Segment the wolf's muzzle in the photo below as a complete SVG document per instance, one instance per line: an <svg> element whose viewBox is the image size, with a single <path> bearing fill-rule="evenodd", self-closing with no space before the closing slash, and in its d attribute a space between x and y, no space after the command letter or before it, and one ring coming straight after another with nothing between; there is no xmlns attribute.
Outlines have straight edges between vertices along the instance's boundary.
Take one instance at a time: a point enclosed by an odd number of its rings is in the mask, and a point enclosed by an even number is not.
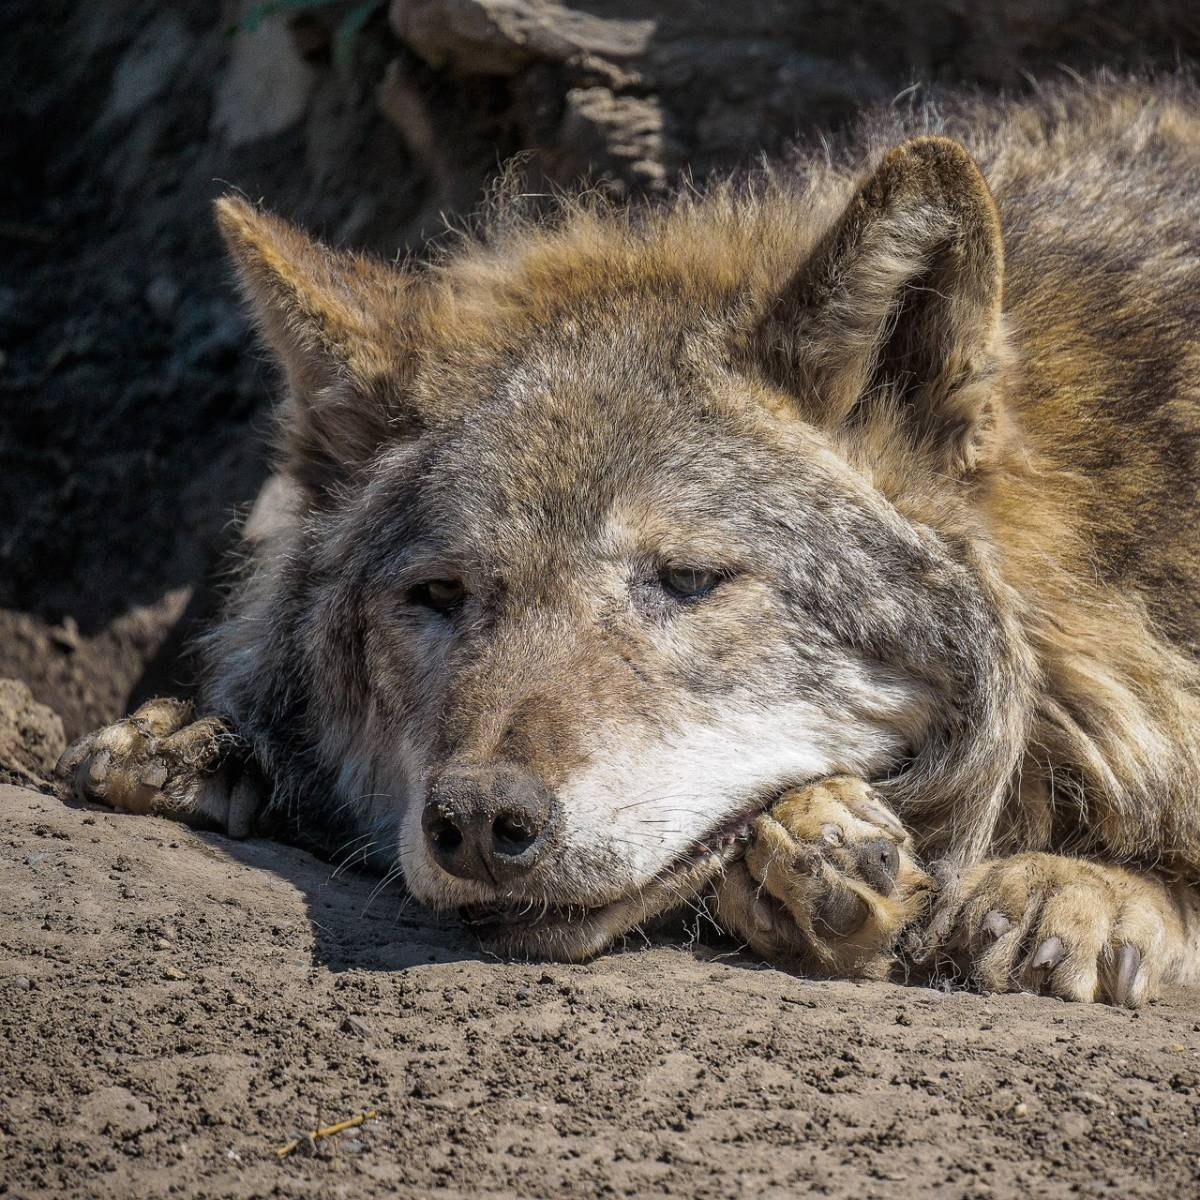
<svg viewBox="0 0 1200 1200"><path fill-rule="evenodd" d="M431 786L422 815L422 827L431 856L448 874L485 883L500 884L513 882L531 870L548 852L558 823L558 803L548 788L525 769L512 764L452 768L442 773Z"/></svg>

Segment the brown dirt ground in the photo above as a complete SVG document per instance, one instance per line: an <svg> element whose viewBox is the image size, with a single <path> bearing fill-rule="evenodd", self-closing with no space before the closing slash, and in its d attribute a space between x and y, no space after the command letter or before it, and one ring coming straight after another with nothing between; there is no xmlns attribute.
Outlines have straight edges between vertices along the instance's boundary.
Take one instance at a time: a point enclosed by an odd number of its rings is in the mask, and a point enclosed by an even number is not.
<svg viewBox="0 0 1200 1200"><path fill-rule="evenodd" d="M195 833L166 822L66 804L49 795L0 787L5 830L0 848L0 1022L7 1058L0 1070L0 1195L116 1197L622 1196L1041 1197L1059 1196L1194 1197L1200 1190L1200 995L1177 992L1140 1014L1022 995L998 998L889 985L809 982L756 964L723 947L650 944L575 967L497 961L359 876L331 878L329 867L291 848ZM272 1149L302 1131L375 1108L375 1120L280 1160Z"/></svg>

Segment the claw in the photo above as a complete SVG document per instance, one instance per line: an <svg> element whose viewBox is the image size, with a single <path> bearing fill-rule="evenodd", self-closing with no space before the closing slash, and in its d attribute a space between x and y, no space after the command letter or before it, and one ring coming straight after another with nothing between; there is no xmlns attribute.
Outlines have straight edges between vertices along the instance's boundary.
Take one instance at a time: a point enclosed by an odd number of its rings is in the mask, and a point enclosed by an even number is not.
<svg viewBox="0 0 1200 1200"><path fill-rule="evenodd" d="M831 822L827 822L821 825L821 835L824 842L831 846L838 846L844 843L844 833L841 827L835 823Z"/></svg>
<svg viewBox="0 0 1200 1200"><path fill-rule="evenodd" d="M1030 965L1031 972L1036 983L1040 986L1054 969L1062 960L1065 955L1065 948L1061 939L1055 935L1043 941L1037 951Z"/></svg>
<svg viewBox="0 0 1200 1200"><path fill-rule="evenodd" d="M88 767L85 784L88 791L93 795L104 796L107 779L111 760L111 756L107 750L102 750L94 755Z"/></svg>
<svg viewBox="0 0 1200 1200"><path fill-rule="evenodd" d="M998 910L991 910L983 917L982 928L994 940L998 940L1011 930L1012 922L1006 915Z"/></svg>
<svg viewBox="0 0 1200 1200"><path fill-rule="evenodd" d="M1125 943L1118 952L1116 980L1113 991L1113 1004L1120 1006L1130 1006L1131 995L1141 966L1141 955L1137 947Z"/></svg>
<svg viewBox="0 0 1200 1200"><path fill-rule="evenodd" d="M166 764L160 759L152 759L141 773L141 781L143 785L155 789L160 789L165 785L169 776Z"/></svg>
<svg viewBox="0 0 1200 1200"><path fill-rule="evenodd" d="M58 778L68 781L72 781L78 768L91 751L95 739L94 734L88 734L76 740L64 750L55 767L55 773Z"/></svg>

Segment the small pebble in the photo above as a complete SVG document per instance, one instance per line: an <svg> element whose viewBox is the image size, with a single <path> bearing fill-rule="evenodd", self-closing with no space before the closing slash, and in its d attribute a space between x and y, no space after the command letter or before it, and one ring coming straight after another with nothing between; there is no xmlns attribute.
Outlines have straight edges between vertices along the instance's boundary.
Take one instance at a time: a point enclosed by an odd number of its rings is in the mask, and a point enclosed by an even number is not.
<svg viewBox="0 0 1200 1200"><path fill-rule="evenodd" d="M183 972L173 965L167 965L162 968L162 978L170 980L183 980L187 978Z"/></svg>
<svg viewBox="0 0 1200 1200"><path fill-rule="evenodd" d="M361 1038L367 1038L371 1032L369 1025L361 1019L353 1015L346 1015L343 1019L340 1027L343 1032L348 1033Z"/></svg>
<svg viewBox="0 0 1200 1200"><path fill-rule="evenodd" d="M32 986L31 980L27 977L22 976L18 976L11 979L12 986L16 989L22 991L27 991L31 990Z"/></svg>
<svg viewBox="0 0 1200 1200"><path fill-rule="evenodd" d="M155 941L154 946L155 949L161 951L172 949L172 943L166 939L160 937Z"/></svg>
<svg viewBox="0 0 1200 1200"><path fill-rule="evenodd" d="M1027 1117L1029 1113L1029 1107L1027 1103L1023 1102L1019 1102L1012 1108L1012 1116L1017 1119L1023 1119Z"/></svg>

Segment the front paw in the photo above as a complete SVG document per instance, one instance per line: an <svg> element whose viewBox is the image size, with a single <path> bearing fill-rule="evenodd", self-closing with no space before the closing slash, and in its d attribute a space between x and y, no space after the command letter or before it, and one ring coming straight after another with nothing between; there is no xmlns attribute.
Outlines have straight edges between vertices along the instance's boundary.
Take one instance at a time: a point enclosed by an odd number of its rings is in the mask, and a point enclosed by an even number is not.
<svg viewBox="0 0 1200 1200"><path fill-rule="evenodd" d="M1027 853L986 861L960 874L947 873L934 917L916 945L915 957L941 972L954 971L988 992L1029 990L1080 1002L1102 1002L1135 1008L1157 995L1164 975L1185 941L1182 912L1168 887L1158 879L1113 866L1044 853Z"/></svg>
<svg viewBox="0 0 1200 1200"><path fill-rule="evenodd" d="M262 806L262 792L252 772L243 769L243 743L217 718L196 719L191 704L171 699L155 699L144 704L129 717L83 737L71 745L60 758L56 770L68 790L83 799L96 801L120 810L164 816L192 825L218 828L237 838L248 835Z"/></svg>
<svg viewBox="0 0 1200 1200"><path fill-rule="evenodd" d="M883 977L892 965L892 949L901 932L921 913L930 882L913 856L911 839L898 820L863 780L839 776L789 792L755 823L744 861L731 866L717 893L717 918L758 952L775 961L796 960L803 968L831 975Z"/></svg>

